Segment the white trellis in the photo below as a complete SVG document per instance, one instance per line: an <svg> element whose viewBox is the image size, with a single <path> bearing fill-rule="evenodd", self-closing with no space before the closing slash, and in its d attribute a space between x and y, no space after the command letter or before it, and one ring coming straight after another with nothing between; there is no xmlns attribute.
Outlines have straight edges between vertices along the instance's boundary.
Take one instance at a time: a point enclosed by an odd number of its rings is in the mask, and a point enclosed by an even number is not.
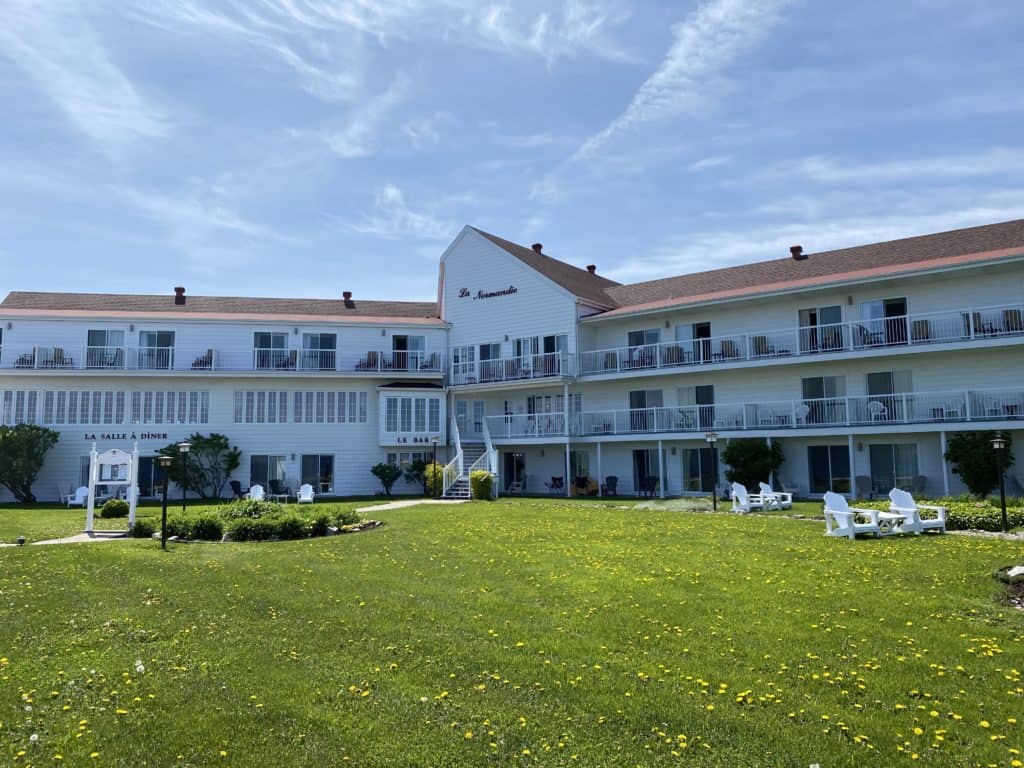
<svg viewBox="0 0 1024 768"><path fill-rule="evenodd" d="M90 454L86 532L93 533L96 485L125 487L129 508L129 528L135 524L138 493L138 446L136 442L131 453L115 448L98 454L94 441Z"/></svg>

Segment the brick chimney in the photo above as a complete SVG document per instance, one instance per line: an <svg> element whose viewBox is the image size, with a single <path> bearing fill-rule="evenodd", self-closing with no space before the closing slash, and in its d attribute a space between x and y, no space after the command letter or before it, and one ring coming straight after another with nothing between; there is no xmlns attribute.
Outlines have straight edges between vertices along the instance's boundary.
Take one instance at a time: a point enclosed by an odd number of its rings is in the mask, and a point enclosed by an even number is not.
<svg viewBox="0 0 1024 768"><path fill-rule="evenodd" d="M345 307L350 309L356 307L352 299L352 295L353 295L351 291L344 291L342 295Z"/></svg>
<svg viewBox="0 0 1024 768"><path fill-rule="evenodd" d="M178 286L174 288L175 297L174 302L175 305L186 305L185 287Z"/></svg>
<svg viewBox="0 0 1024 768"><path fill-rule="evenodd" d="M533 251L539 255L543 255L542 250L543 247L541 243L534 243L531 247Z"/></svg>
<svg viewBox="0 0 1024 768"><path fill-rule="evenodd" d="M592 275L596 274L596 265L592 264L586 266L587 271Z"/></svg>
<svg viewBox="0 0 1024 768"><path fill-rule="evenodd" d="M805 260L808 258L806 254L803 253L803 247L800 245L795 245L790 247L790 253L792 258L796 261Z"/></svg>

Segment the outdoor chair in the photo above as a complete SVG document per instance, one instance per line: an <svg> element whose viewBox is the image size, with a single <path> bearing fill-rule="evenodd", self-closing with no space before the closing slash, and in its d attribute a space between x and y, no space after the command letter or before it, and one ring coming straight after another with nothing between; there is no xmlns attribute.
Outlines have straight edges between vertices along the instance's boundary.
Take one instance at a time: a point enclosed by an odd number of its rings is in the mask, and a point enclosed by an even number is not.
<svg viewBox="0 0 1024 768"><path fill-rule="evenodd" d="M792 494L788 492L778 492L774 491L771 485L762 481L759 485L761 497L766 509L790 509L792 506Z"/></svg>
<svg viewBox="0 0 1024 768"><path fill-rule="evenodd" d="M550 483L545 484L549 491L553 492L558 492L564 490L564 477L558 476L559 477L552 476Z"/></svg>
<svg viewBox="0 0 1024 768"><path fill-rule="evenodd" d="M889 410L882 402L875 400L867 403L867 410L871 422L886 421L889 419Z"/></svg>
<svg viewBox="0 0 1024 768"><path fill-rule="evenodd" d="M76 489L74 493L67 498L67 507L84 507L87 505L89 490L87 486L81 486Z"/></svg>
<svg viewBox="0 0 1024 768"><path fill-rule="evenodd" d="M234 495L234 498L239 500L243 499L245 493L242 489L240 481L236 480L231 480L229 484L231 488Z"/></svg>
<svg viewBox="0 0 1024 768"><path fill-rule="evenodd" d="M304 483L299 487L297 501L299 503L313 503L314 497L314 490L312 484Z"/></svg>
<svg viewBox="0 0 1024 768"><path fill-rule="evenodd" d="M213 360L214 354L213 349L207 349L204 354L194 359L191 366L192 370L213 370Z"/></svg>
<svg viewBox="0 0 1024 768"><path fill-rule="evenodd" d="M765 509L765 503L761 496L757 494L750 494L744 485L737 482L732 482L731 489L732 511L736 513L750 513L755 509Z"/></svg>
<svg viewBox="0 0 1024 768"><path fill-rule="evenodd" d="M618 476L606 476L605 482L602 487L602 495L615 496L617 495L617 490Z"/></svg>
<svg viewBox="0 0 1024 768"><path fill-rule="evenodd" d="M659 485L660 479L658 476L649 475L644 477L640 480L640 486L639 491L640 495L645 495L649 497L653 497L657 493Z"/></svg>
<svg viewBox="0 0 1024 768"><path fill-rule="evenodd" d="M937 531L945 534L946 526L946 507L917 504L910 493L894 487L889 493L890 503L890 512L899 515L904 518L898 529L899 532L912 533L919 535L927 531ZM927 510L934 513L936 517L921 518L921 510Z"/></svg>
<svg viewBox="0 0 1024 768"><path fill-rule="evenodd" d="M247 494L248 500L259 501L264 500L264 489L262 485L256 484L250 487Z"/></svg>
<svg viewBox="0 0 1024 768"><path fill-rule="evenodd" d="M857 534L873 534L878 537L882 535L877 511L863 508L849 507L847 501L842 495L832 492L825 492L824 497L824 511L826 530L826 536L845 537L853 540ZM870 522L856 522L857 515L866 516Z"/></svg>

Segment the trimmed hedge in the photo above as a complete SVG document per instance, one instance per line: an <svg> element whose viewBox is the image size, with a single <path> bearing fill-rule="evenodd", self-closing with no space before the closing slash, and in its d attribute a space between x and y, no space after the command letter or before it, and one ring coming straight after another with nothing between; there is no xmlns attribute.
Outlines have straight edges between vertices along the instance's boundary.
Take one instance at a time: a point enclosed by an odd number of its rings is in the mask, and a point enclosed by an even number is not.
<svg viewBox="0 0 1024 768"><path fill-rule="evenodd" d="M927 501L917 500L923 504L947 507L946 521L948 530L971 530L1002 531L1001 507L994 505L989 501L984 502L965 500L961 496ZM1011 529L1024 527L1024 507L1013 507L1007 506L1008 525ZM879 510L887 510L890 506L888 500L857 500L850 505Z"/></svg>
<svg viewBox="0 0 1024 768"><path fill-rule="evenodd" d="M492 500L494 477L491 473L485 470L474 470L470 476L471 497L478 500Z"/></svg>
<svg viewBox="0 0 1024 768"><path fill-rule="evenodd" d="M254 500L245 499L236 500L218 507L219 514L226 520L241 518L260 518L268 515L279 514L284 510L280 503L267 500Z"/></svg>
<svg viewBox="0 0 1024 768"><path fill-rule="evenodd" d="M331 505L325 505L316 510L314 515L308 516L273 502L251 502L245 501L222 505L218 507L190 510L185 513L175 512L169 516L167 526L168 535L191 540L220 541L226 533L232 541L254 541L275 539L289 540L328 535L334 527L340 527L361 522L361 516L352 510Z"/></svg>
<svg viewBox="0 0 1024 768"><path fill-rule="evenodd" d="M128 517L130 509L128 502L120 499L108 499L102 506L100 510L100 517L105 519L116 518L121 518Z"/></svg>

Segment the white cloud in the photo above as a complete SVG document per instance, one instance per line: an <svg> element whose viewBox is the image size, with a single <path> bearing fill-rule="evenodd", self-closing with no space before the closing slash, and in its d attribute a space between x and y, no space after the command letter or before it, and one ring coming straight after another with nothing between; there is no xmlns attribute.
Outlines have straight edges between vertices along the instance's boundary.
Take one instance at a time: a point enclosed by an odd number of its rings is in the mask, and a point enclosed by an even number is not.
<svg viewBox="0 0 1024 768"><path fill-rule="evenodd" d="M709 156L694 162L689 165L689 170L694 171L700 171L716 167L727 164L732 161L730 156Z"/></svg>
<svg viewBox="0 0 1024 768"><path fill-rule="evenodd" d="M379 140L383 122L407 97L409 89L409 79L400 72L393 82L384 90L352 109L339 128L327 131L324 137L332 152L343 158L363 157L372 154Z"/></svg>
<svg viewBox="0 0 1024 768"><path fill-rule="evenodd" d="M359 234L391 239L423 239L444 241L450 239L457 231L458 227L450 222L441 220L429 213L417 212L410 209L400 188L389 183L375 193L374 211L359 222L347 225L349 229Z"/></svg>
<svg viewBox="0 0 1024 768"><path fill-rule="evenodd" d="M781 164L760 177L768 179L800 179L822 184L855 184L862 183L874 185L898 182L942 180L1012 174L1018 177L1024 170L1024 149L996 147L971 154L940 155L923 158L902 159L876 163L846 164L825 156L812 156Z"/></svg>
<svg viewBox="0 0 1024 768"><path fill-rule="evenodd" d="M441 139L440 128L452 120L451 114L441 109L426 117L415 118L406 122L402 127L402 131L409 139L414 148L419 149L429 145L439 143Z"/></svg>
<svg viewBox="0 0 1024 768"><path fill-rule="evenodd" d="M8 57L42 90L77 129L108 151L113 151L127 143L164 136L169 127L164 116L147 101L111 58L95 34L88 20L72 6L14 0L5 6L3 22L0 26L0 54Z"/></svg>
<svg viewBox="0 0 1024 768"><path fill-rule="evenodd" d="M973 207L955 207L955 201L942 201L954 207L936 206L928 210L881 213L877 210L856 215L792 223L792 215L780 214L780 223L739 226L734 218L727 221L727 229L689 233L684 244L669 244L621 263L607 272L609 277L624 282L635 282L729 266L786 257L790 246L800 243L809 254L835 249L885 241L1024 217L1024 191L986 194Z"/></svg>

